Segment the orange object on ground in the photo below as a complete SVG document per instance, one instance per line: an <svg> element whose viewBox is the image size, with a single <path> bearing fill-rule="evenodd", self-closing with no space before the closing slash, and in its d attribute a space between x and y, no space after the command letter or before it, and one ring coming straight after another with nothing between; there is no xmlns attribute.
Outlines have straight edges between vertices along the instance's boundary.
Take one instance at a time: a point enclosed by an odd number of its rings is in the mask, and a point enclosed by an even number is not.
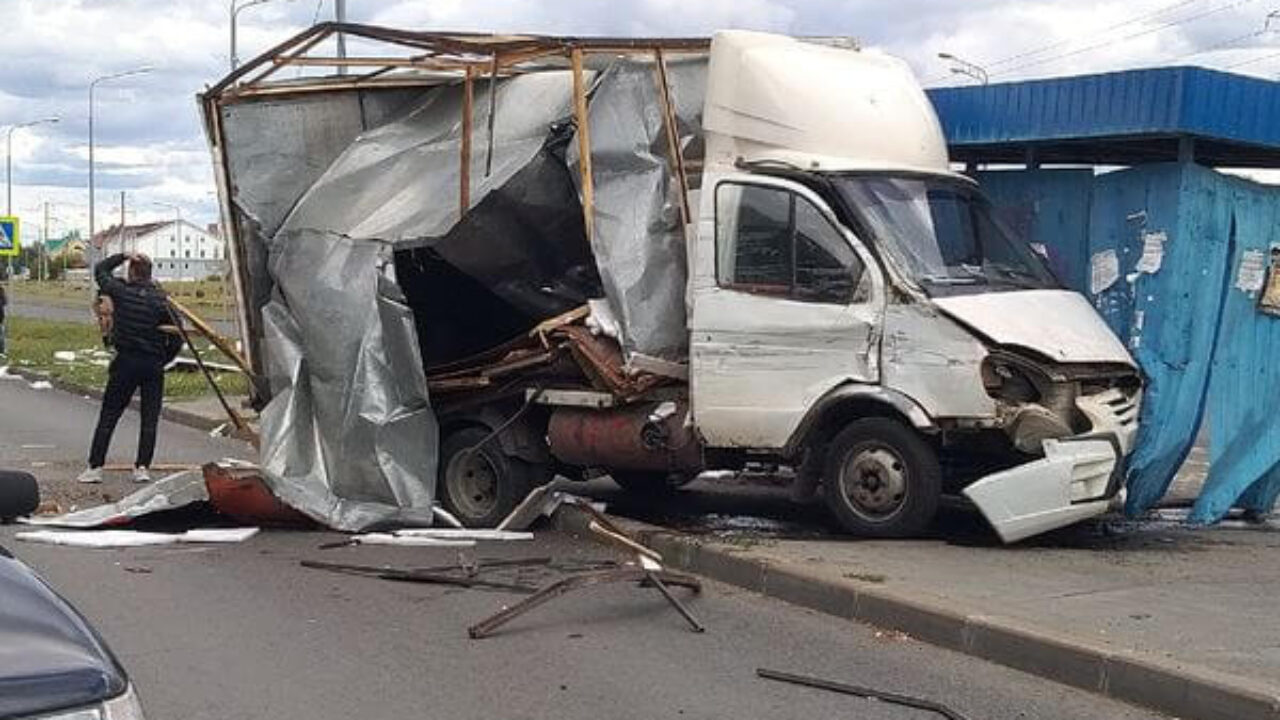
<svg viewBox="0 0 1280 720"><path fill-rule="evenodd" d="M210 503L215 510L245 524L261 526L308 528L316 526L314 521L281 501L272 493L263 480L258 469L249 467L244 468L210 463L202 467Z"/></svg>

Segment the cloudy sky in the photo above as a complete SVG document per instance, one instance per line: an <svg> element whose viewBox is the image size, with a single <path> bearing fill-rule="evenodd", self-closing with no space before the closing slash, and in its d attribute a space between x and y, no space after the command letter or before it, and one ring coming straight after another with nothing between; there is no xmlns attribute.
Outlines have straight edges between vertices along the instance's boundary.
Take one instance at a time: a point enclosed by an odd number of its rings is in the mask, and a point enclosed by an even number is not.
<svg viewBox="0 0 1280 720"><path fill-rule="evenodd" d="M731 27L820 35L846 35L906 58L926 85L966 82L936 55L944 51L984 66L995 81L1175 63L1196 64L1275 79L1280 70L1280 20L1266 26L1267 14L1280 6L1259 0L793 0L348 0L349 20L417 29L523 31L558 34L694 35ZM99 84L95 104L98 228L117 221L122 190L130 223L172 217L179 207L184 218L203 223L217 220L210 161L196 109L195 94L228 71L228 0L0 0L5 32L0 51L0 128L56 115L60 122L17 130L13 135L13 211L26 219L28 235L38 232L41 203L50 202L53 233L88 225L88 84L95 77L145 66L152 72ZM244 10L239 17L239 55L244 60L320 19L332 19L334 0L272 0Z"/></svg>

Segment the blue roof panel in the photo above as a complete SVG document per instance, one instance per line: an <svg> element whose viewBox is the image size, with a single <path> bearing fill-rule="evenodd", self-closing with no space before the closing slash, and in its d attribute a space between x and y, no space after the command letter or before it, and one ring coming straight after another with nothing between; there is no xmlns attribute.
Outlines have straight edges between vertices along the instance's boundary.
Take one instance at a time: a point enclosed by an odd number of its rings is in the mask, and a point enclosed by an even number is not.
<svg viewBox="0 0 1280 720"><path fill-rule="evenodd" d="M937 88L927 91L940 117L948 142L954 149L968 146L1161 136L1189 136L1280 150L1280 83L1196 67L1167 67L978 86Z"/></svg>

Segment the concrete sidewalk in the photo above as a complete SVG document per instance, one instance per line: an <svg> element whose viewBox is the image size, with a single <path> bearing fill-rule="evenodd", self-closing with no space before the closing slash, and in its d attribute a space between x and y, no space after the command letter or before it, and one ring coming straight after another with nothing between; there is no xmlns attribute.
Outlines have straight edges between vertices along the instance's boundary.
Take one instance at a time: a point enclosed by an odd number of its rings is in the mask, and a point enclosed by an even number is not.
<svg viewBox="0 0 1280 720"><path fill-rule="evenodd" d="M1181 527L1172 511L1163 511L1168 519L1137 523L1115 521L1084 524L1013 547L1003 547L968 513L950 511L944 540L872 541L837 538L781 539L756 531L680 532L632 521L629 527L666 557L668 564L829 614L864 622L1069 684L1185 717L1237 720L1280 719L1280 629L1275 598L1280 595L1280 525L1246 526L1236 520L1206 531ZM556 520L566 529L583 531L572 512L562 512Z"/></svg>

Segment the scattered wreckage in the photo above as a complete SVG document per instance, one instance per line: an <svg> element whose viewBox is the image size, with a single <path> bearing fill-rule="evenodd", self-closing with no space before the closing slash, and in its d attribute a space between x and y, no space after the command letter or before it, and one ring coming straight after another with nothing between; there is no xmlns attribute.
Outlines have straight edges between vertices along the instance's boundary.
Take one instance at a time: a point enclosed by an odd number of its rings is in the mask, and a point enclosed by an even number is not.
<svg viewBox="0 0 1280 720"><path fill-rule="evenodd" d="M429 525L436 498L467 526L492 527L553 474L579 479L605 472L627 489L656 493L708 471L764 462L794 467L798 496L820 491L845 529L869 536L910 536L929 524L942 493L965 493L1008 543L1104 512L1122 497L1124 459L1133 448L1142 382L1133 360L1084 298L1061 288L1032 249L1002 228L973 181L952 171L936 116L904 62L842 42L727 31L707 39L568 38L411 32L369 26L322 24L305 31L238 69L201 95L240 310L239 323L262 417L262 470L272 495L331 528L356 531L376 525ZM348 58L317 57L316 47L339 32L369 52Z"/></svg>

